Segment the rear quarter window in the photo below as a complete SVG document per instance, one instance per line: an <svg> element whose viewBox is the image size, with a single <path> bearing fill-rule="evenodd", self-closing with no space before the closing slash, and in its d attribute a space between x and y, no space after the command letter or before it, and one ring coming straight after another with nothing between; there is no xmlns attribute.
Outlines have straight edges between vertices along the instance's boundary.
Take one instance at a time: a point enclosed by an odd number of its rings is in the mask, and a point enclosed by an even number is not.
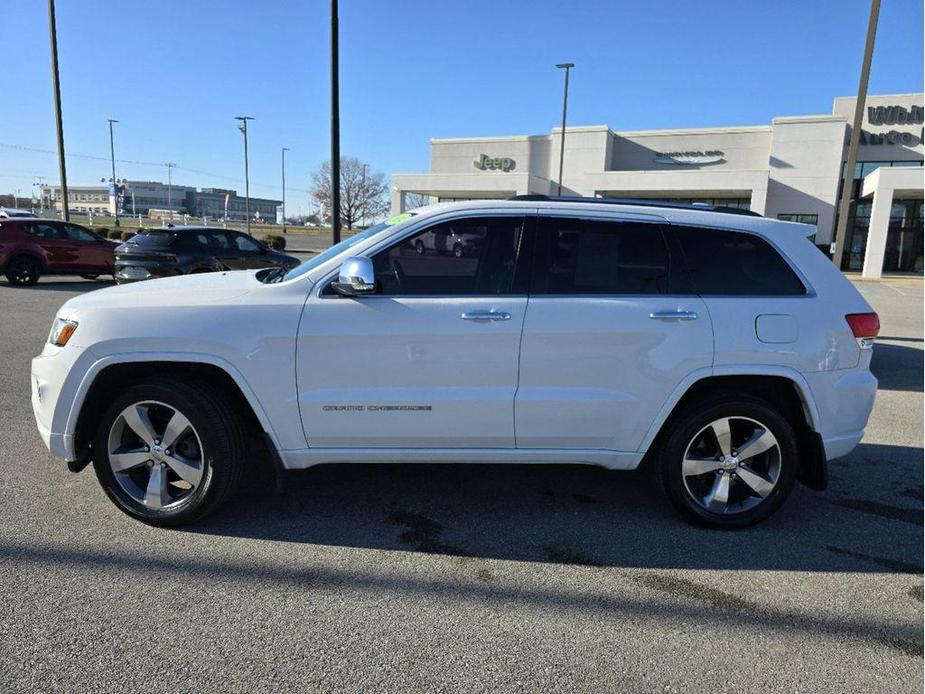
<svg viewBox="0 0 925 694"><path fill-rule="evenodd" d="M806 293L805 287L797 275L774 247L763 239L750 233L697 227L673 226L674 231L683 249L690 272L694 291L698 294L708 296L728 295L735 296L768 296L801 295Z"/></svg>

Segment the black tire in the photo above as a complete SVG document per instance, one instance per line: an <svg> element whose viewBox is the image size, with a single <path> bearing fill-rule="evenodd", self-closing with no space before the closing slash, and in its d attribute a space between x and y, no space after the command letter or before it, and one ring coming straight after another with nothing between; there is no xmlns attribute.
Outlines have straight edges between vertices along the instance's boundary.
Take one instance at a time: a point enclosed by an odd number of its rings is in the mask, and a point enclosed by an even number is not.
<svg viewBox="0 0 925 694"><path fill-rule="evenodd" d="M99 275L97 274L83 274L80 276L84 279L92 281L98 279Z"/></svg>
<svg viewBox="0 0 925 694"><path fill-rule="evenodd" d="M30 286L37 283L42 271L42 266L40 261L28 255L20 255L14 257L8 262L5 273L10 284L17 286Z"/></svg>
<svg viewBox="0 0 925 694"><path fill-rule="evenodd" d="M129 386L123 395L117 397L99 421L93 444L94 469L102 488L113 503L127 515L153 526L170 527L191 523L214 511L231 498L239 486L244 471L247 449L245 429L240 416L228 403L226 395L206 384L162 378ZM189 421L201 441L202 455L202 477L197 487L173 506L154 510L131 496L117 480L109 462L109 431L122 411L134 403L147 401L162 403L182 413Z"/></svg>
<svg viewBox="0 0 925 694"><path fill-rule="evenodd" d="M664 438L656 459L656 472L661 486L673 506L689 521L695 524L717 528L742 528L762 521L779 509L791 492L796 478L799 462L797 436L791 423L771 403L747 396L735 396L694 404L669 422L670 429ZM779 472L773 489L763 499L744 488L739 489L740 496L747 495L746 502L755 503L754 497L760 498L756 505L739 512L716 513L702 506L688 490L682 470L682 463L688 447L699 433L713 422L723 418L740 418L757 422L772 433L779 447ZM709 483L711 475L726 474L721 471L705 474L700 478L687 478ZM739 480L733 477L731 485L742 484L740 472Z"/></svg>
<svg viewBox="0 0 925 694"><path fill-rule="evenodd" d="M458 258L462 258L464 254L463 248L461 244L455 243L452 250L454 257Z"/></svg>
<svg viewBox="0 0 925 694"><path fill-rule="evenodd" d="M414 249L418 255L425 255L425 248L422 241L419 239L414 242Z"/></svg>

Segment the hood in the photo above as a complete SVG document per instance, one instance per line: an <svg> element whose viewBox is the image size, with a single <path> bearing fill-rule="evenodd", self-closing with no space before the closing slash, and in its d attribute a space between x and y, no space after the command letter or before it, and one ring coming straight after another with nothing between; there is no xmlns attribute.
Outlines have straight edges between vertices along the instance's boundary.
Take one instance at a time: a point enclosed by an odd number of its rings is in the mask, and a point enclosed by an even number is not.
<svg viewBox="0 0 925 694"><path fill-rule="evenodd" d="M60 313L64 314L69 309L79 310L92 308L169 306L173 307L192 306L228 302L260 286L256 270L245 270L196 274L149 280L106 288L85 293L68 301Z"/></svg>

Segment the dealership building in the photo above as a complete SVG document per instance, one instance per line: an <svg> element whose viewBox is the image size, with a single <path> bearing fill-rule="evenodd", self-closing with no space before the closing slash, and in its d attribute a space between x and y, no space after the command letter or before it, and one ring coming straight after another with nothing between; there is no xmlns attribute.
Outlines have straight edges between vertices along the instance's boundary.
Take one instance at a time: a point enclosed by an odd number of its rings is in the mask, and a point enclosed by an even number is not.
<svg viewBox="0 0 925 694"><path fill-rule="evenodd" d="M567 127L562 165L562 194L710 203L753 210L765 216L816 225L815 243L828 252L833 241L848 143L856 100L852 97L838 97L831 114L777 117L769 125L616 132L605 126ZM867 98L856 166L847 191L851 196L843 269L873 277L892 272L923 273L923 94L872 95ZM432 139L430 173L392 175L392 211L396 214L422 202L501 198L524 194L557 194L562 130L555 127L549 135Z"/></svg>

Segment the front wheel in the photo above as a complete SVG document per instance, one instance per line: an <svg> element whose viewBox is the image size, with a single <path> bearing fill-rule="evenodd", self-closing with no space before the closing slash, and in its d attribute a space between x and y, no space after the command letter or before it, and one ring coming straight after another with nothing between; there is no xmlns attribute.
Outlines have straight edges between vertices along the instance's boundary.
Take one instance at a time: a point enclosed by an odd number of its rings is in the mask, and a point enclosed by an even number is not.
<svg viewBox="0 0 925 694"><path fill-rule="evenodd" d="M672 504L690 521L715 527L734 528L748 526L767 518L783 504L793 487L798 465L798 451L796 435L790 422L768 403L743 396L703 404L691 409L674 423L659 455L658 470L662 486Z"/></svg>
<svg viewBox="0 0 925 694"><path fill-rule="evenodd" d="M18 256L10 260L5 273L8 280L11 284L18 286L30 286L36 284L41 274L41 264L35 258L28 256Z"/></svg>
<svg viewBox="0 0 925 694"><path fill-rule="evenodd" d="M100 421L94 443L94 466L97 477L106 494L120 510L141 521L155 526L174 526L195 521L217 508L232 496L241 478L245 457L246 443L240 419L222 394L205 385L163 379L129 387L122 396L116 398Z"/></svg>

